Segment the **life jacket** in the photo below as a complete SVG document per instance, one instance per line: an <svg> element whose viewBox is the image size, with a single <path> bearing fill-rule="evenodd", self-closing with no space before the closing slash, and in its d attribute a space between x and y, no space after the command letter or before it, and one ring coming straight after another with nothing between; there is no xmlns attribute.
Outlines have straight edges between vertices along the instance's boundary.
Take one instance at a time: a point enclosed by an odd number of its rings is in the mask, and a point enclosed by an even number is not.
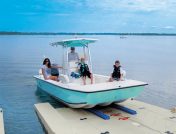
<svg viewBox="0 0 176 134"><path fill-rule="evenodd" d="M79 63L80 67L80 73L83 74L89 71L89 68L87 64L83 63Z"/></svg>
<svg viewBox="0 0 176 134"><path fill-rule="evenodd" d="M121 66L117 67L114 65L114 69L112 75L113 78L120 78L121 74L120 70Z"/></svg>

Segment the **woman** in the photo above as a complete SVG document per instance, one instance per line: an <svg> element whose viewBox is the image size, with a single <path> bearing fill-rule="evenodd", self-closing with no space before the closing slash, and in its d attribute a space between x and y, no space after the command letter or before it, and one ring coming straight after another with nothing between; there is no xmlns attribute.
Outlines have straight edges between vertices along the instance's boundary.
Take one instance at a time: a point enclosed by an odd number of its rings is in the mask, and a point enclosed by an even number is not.
<svg viewBox="0 0 176 134"><path fill-rule="evenodd" d="M45 80L51 79L52 80L58 81L58 76L55 76L51 75L51 68L63 68L59 66L51 66L51 62L50 62L49 58L45 58L43 62L42 70L42 74L43 74Z"/></svg>

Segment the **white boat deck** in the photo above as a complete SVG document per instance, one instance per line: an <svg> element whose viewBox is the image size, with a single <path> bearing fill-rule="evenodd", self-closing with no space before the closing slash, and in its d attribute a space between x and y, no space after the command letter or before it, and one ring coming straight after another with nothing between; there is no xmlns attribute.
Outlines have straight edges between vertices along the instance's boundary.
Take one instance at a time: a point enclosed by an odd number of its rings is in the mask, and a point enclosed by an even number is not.
<svg viewBox="0 0 176 134"><path fill-rule="evenodd" d="M77 84L73 83L69 83L68 86L69 87L75 90L77 90L85 92L94 92L107 90L116 89L126 88L130 87L134 87L144 85L146 85L146 83L140 81L132 80L127 80L123 81L118 81L110 82L98 83L90 85L91 84L87 85L83 85L81 86Z"/></svg>
<svg viewBox="0 0 176 134"><path fill-rule="evenodd" d="M109 115L112 115L109 120L104 120L97 116L93 114L82 109L60 108L54 109L49 103L45 103L35 104L35 109L39 118L44 126L46 131L50 134L118 134L116 133L123 134L176 134L176 114L170 112L170 110L165 109L155 106L138 101L134 100L129 100L120 104L137 111L137 115L131 115L126 113L119 110L108 107L102 110L103 112Z"/></svg>
<svg viewBox="0 0 176 134"><path fill-rule="evenodd" d="M1 108L0 109L0 134L5 134L4 127L3 116L3 112Z"/></svg>
<svg viewBox="0 0 176 134"><path fill-rule="evenodd" d="M83 83L81 78L77 79L76 78L74 82L67 83L65 84L60 81L60 82L55 81L51 80L46 80L43 78L44 77L39 75L33 76L36 78L49 83L54 85L57 86L64 88L73 90L83 92L95 92L109 90L115 89L119 89L133 87L143 86L147 85L147 83L135 80L125 79L127 80L121 81L108 82L109 77L107 76L100 75L94 74L94 76L102 77L98 80L99 81L93 84L90 84L84 85L79 83ZM90 79L87 79L89 82L90 83Z"/></svg>

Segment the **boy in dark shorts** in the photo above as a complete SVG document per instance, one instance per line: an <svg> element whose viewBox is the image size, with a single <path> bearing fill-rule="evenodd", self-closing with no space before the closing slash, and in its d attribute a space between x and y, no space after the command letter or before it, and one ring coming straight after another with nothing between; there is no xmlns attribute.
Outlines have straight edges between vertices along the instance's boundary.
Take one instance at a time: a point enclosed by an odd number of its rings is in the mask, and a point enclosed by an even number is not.
<svg viewBox="0 0 176 134"><path fill-rule="evenodd" d="M93 76L91 72L89 71L89 67L88 66L85 62L85 59L83 58L81 58L81 62L78 64L80 73L83 80L83 84L86 85L86 76L88 76L91 80L91 84L93 84Z"/></svg>
<svg viewBox="0 0 176 134"><path fill-rule="evenodd" d="M120 65L120 61L116 60L118 61L115 61L115 65L113 65L114 69L112 75L111 73L111 78L110 76L109 82L113 82L115 80L119 81L122 80L122 70Z"/></svg>

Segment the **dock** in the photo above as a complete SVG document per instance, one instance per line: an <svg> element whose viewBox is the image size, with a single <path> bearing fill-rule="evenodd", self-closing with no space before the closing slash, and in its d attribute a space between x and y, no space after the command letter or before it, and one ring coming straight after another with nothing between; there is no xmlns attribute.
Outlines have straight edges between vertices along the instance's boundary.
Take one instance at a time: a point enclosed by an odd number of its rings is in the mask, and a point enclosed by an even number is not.
<svg viewBox="0 0 176 134"><path fill-rule="evenodd" d="M1 107L0 110L0 134L5 134L4 128L3 115L3 111Z"/></svg>
<svg viewBox="0 0 176 134"><path fill-rule="evenodd" d="M176 114L167 109L162 108L152 105L140 101L132 100L128 100L119 104L134 110L138 113L133 115L132 115L121 110L116 109L112 107L104 107L101 111L106 114L110 116L111 119L105 120L86 110L82 109L74 109L66 107L64 108L56 108L52 107L49 103L43 103L35 104L34 106L37 114L41 123L44 127L45 131L49 134L118 134L116 133L123 134L176 134Z"/></svg>

